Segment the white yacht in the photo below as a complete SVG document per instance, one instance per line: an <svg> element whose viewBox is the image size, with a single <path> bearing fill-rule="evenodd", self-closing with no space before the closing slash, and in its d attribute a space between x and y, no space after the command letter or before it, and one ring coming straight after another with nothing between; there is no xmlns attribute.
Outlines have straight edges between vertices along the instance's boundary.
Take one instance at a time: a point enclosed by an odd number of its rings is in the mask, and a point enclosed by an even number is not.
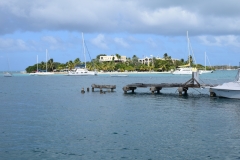
<svg viewBox="0 0 240 160"><path fill-rule="evenodd" d="M221 85L216 86L214 87L210 87L209 91L211 96L223 97L227 98L231 98L240 99L240 68L239 68L237 73L235 81L231 82L224 83Z"/></svg>
<svg viewBox="0 0 240 160"><path fill-rule="evenodd" d="M88 69L84 68L76 68L73 70L68 72L68 75L71 76L82 76L93 75L97 75L97 72L95 71L89 71Z"/></svg>
<svg viewBox="0 0 240 160"><path fill-rule="evenodd" d="M5 72L4 75L4 77L12 77L12 74L8 72Z"/></svg>
<svg viewBox="0 0 240 160"><path fill-rule="evenodd" d="M84 68L75 68L74 70L68 71L68 75L71 76L84 76L93 75L97 75L97 71L89 71L86 66L86 61L85 48L85 44L83 34L82 32L83 47L84 56L85 60L85 64Z"/></svg>

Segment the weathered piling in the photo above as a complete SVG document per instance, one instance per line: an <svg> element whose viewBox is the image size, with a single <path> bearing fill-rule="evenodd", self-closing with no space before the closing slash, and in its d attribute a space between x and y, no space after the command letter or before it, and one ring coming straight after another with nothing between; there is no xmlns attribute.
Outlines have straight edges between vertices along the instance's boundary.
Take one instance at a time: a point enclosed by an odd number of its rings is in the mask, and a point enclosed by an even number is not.
<svg viewBox="0 0 240 160"><path fill-rule="evenodd" d="M81 91L81 93L85 93L84 88L82 88Z"/></svg>
<svg viewBox="0 0 240 160"><path fill-rule="evenodd" d="M89 92L89 87L87 87L87 92Z"/></svg>
<svg viewBox="0 0 240 160"><path fill-rule="evenodd" d="M116 85L101 85L93 84L91 85L92 89L92 91L93 93L95 88L99 88L100 89L100 93L104 92L103 91L103 89L111 89L111 92L115 91L113 90L116 89Z"/></svg>

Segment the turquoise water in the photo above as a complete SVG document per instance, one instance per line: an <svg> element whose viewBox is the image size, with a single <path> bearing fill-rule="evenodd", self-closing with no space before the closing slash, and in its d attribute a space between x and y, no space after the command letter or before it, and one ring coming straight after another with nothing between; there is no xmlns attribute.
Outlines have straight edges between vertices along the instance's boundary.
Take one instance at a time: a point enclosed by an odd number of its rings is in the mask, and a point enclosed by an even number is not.
<svg viewBox="0 0 240 160"><path fill-rule="evenodd" d="M184 82L191 78L188 76L165 74L145 74L129 75L129 77L111 77L108 75L102 75L91 77L73 77L60 75L48 76L32 76L17 74L10 78L0 76L0 101L0 159L84 159L88 160L105 159L199 159L240 159L240 101L238 100L219 98L211 98L207 89L189 89L188 96L179 97L175 87L161 90L161 94L151 94L148 88L138 88L135 94L124 94L122 88L124 86L131 83L149 83ZM201 81L211 83L219 83L233 80L238 71L217 71L211 74L200 75ZM94 84L112 84L118 86L115 91L102 94L97 90L94 92L87 92L81 95L81 88L86 88Z"/></svg>

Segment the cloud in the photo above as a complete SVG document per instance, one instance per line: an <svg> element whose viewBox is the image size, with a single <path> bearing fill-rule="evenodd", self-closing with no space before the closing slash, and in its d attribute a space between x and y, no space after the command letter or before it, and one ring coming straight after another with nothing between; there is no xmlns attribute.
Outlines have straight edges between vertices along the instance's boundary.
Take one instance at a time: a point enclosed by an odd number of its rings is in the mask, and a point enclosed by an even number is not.
<svg viewBox="0 0 240 160"><path fill-rule="evenodd" d="M53 0L49 1L45 0L20 0L9 0L0 2L0 24L0 34L6 34L18 31L28 31L39 32L45 30L56 31L60 31L64 30L69 31L75 31L89 33L117 33L124 32L142 34L181 35L184 35L186 30L191 31L192 35L221 35L240 34L240 11L239 7L240 3L238 0L221 1L215 0L209 1L205 0L197 2L186 0L178 1L180 0L153 0L149 1L141 0L136 1L134 0L97 0L90 0L86 1L80 0Z"/></svg>
<svg viewBox="0 0 240 160"><path fill-rule="evenodd" d="M12 39L8 38L2 39L1 37L0 41L0 45L1 49L8 50L8 51L12 51L16 50L23 51L29 50L29 48L27 44L24 40L20 39Z"/></svg>
<svg viewBox="0 0 240 160"><path fill-rule="evenodd" d="M99 34L96 38L92 39L92 43L98 47L104 49L108 49L108 47L106 43L105 36L103 34Z"/></svg>
<svg viewBox="0 0 240 160"><path fill-rule="evenodd" d="M199 36L199 38L204 45L211 46L232 46L239 47L240 45L240 38L239 36L229 35L227 36Z"/></svg>
<svg viewBox="0 0 240 160"><path fill-rule="evenodd" d="M119 45L125 48L128 48L129 46L129 44L122 39L124 38L114 38L114 42Z"/></svg>

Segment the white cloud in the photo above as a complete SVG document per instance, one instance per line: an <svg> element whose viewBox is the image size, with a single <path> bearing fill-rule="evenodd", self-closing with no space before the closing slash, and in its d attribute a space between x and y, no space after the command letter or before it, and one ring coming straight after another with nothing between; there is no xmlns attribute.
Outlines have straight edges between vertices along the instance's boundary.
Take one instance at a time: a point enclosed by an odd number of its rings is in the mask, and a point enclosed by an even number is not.
<svg viewBox="0 0 240 160"><path fill-rule="evenodd" d="M213 46L232 46L239 47L240 45L240 37L238 36L233 35L229 35L227 36L199 36L199 38L204 45Z"/></svg>
<svg viewBox="0 0 240 160"><path fill-rule="evenodd" d="M99 34L96 38L92 39L92 43L98 47L104 49L108 49L107 42L106 44L105 36L103 34Z"/></svg>
<svg viewBox="0 0 240 160"><path fill-rule="evenodd" d="M114 38L114 42L119 45L125 48L128 48L129 47L128 43L123 40L123 38Z"/></svg>
<svg viewBox="0 0 240 160"><path fill-rule="evenodd" d="M223 1L219 2L218 0L196 2L185 0L180 1L176 0L171 1L167 0L157 0L145 1L141 0L137 1L133 0L112 0L90 0L86 1L82 0L53 0L49 1L45 0L20 0L8 0L0 3L0 8L1 12L0 19L0 34L12 33L16 31L31 31L38 32L44 30L52 30L82 31L86 33L93 32L109 32L114 33L118 32L139 33L149 34L148 33L167 35L184 35L186 30L187 30L196 35L221 35L240 34L240 2L236 0Z"/></svg>

